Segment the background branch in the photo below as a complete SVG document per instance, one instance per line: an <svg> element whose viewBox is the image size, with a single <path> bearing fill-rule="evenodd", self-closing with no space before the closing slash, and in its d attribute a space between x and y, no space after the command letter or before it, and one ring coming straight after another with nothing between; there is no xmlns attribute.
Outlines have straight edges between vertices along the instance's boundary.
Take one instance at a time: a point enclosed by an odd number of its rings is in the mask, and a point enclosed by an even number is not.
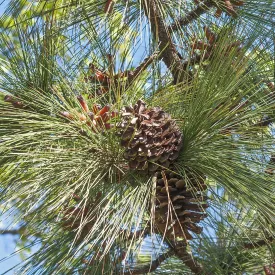
<svg viewBox="0 0 275 275"><path fill-rule="evenodd" d="M0 229L0 235L8 235L6 234L17 235L22 234L22 229L10 230L8 230Z"/></svg>
<svg viewBox="0 0 275 275"><path fill-rule="evenodd" d="M195 274L203 274L203 266L196 261L193 256L191 251L187 251L187 245L186 241L176 242L171 242L170 240L170 247L174 250L175 256L177 256L185 265L189 267L191 271Z"/></svg>
<svg viewBox="0 0 275 275"><path fill-rule="evenodd" d="M41 237L41 234L37 233L32 233L28 231L27 230L26 226L23 226L17 229L12 229L8 230L4 229L0 229L0 235L9 235L7 234L13 235L17 235L32 236Z"/></svg>
<svg viewBox="0 0 275 275"><path fill-rule="evenodd" d="M151 233L150 228L145 228L134 232L130 232L127 230L121 230L121 234L125 234L129 240L133 239L134 237L137 238L141 236L145 237L146 236Z"/></svg>
<svg viewBox="0 0 275 275"><path fill-rule="evenodd" d="M188 13L187 14L185 17L181 17L175 20L175 23L171 24L169 28L173 30L178 30L180 27L188 25L190 23L198 18L203 14L209 10L210 8L214 6L214 4L212 0L206 0L200 4L193 10Z"/></svg>
<svg viewBox="0 0 275 275"><path fill-rule="evenodd" d="M174 255L174 251L172 250L171 250L166 253L162 254L156 259L152 261L147 265L140 268L135 269L127 271L121 273L119 274L127 275L131 275L146 274L150 272L152 272L156 270L160 265L160 264L168 258Z"/></svg>
<svg viewBox="0 0 275 275"><path fill-rule="evenodd" d="M157 57L159 54L158 50L157 52L155 52L151 55L150 56L145 58L143 62L134 70L130 72L128 80L131 81L144 71Z"/></svg>
<svg viewBox="0 0 275 275"><path fill-rule="evenodd" d="M245 247L243 248L249 249L253 249L258 247L267 245L272 243L274 240L273 236L271 236L263 240L259 240L254 242L245 243L243 246Z"/></svg>
<svg viewBox="0 0 275 275"><path fill-rule="evenodd" d="M146 70L149 65L158 57L159 53L158 50L151 55L145 58L142 63L139 64L134 70L130 71L125 71L122 75L127 77L127 88L131 83L131 82L137 78L140 74Z"/></svg>
<svg viewBox="0 0 275 275"><path fill-rule="evenodd" d="M157 6L157 2L159 4L156 0L144 0L144 10L150 22L151 27L154 38L158 43L160 52L159 59L163 59L163 60L166 65L170 70L172 74L174 79L174 83L183 81L185 74L184 75L185 68L182 63L181 59L176 48L173 43L169 32L167 27L164 22L159 11L161 9Z"/></svg>

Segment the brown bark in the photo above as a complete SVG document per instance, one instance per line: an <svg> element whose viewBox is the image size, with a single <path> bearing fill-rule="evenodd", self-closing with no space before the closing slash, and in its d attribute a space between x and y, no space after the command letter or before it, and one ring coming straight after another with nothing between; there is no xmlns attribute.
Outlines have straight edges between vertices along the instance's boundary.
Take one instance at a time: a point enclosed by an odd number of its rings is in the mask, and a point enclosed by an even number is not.
<svg viewBox="0 0 275 275"><path fill-rule="evenodd" d="M150 262L151 263L147 265L140 268L134 269L127 271L122 272L119 274L127 275L131 275L146 274L150 272L152 272L156 270L160 265L160 264L168 258L172 256L173 256L174 252L171 250L166 253L162 254L156 259Z"/></svg>
<svg viewBox="0 0 275 275"><path fill-rule="evenodd" d="M142 63L141 63L132 71L127 71L123 73L127 78L127 82L128 84L130 83L142 73L158 56L159 54L159 52L156 52L151 55L145 58Z"/></svg>
<svg viewBox="0 0 275 275"><path fill-rule="evenodd" d="M173 30L177 30L181 28L182 26L186 26L190 23L198 18L203 14L209 10L210 8L214 6L214 4L213 0L208 0L204 1L200 4L193 10L186 14L185 17L181 17L175 20L175 23L174 23L169 27Z"/></svg>
<svg viewBox="0 0 275 275"><path fill-rule="evenodd" d="M146 14L149 20L154 38L154 40L158 43L160 52L159 59L163 59L165 64L171 72L174 79L174 83L182 82L186 76L186 67L182 64L182 60L174 44L173 43L172 38L170 34L169 29L165 24L160 11L158 7L162 4L156 0L143 0L143 7Z"/></svg>
<svg viewBox="0 0 275 275"><path fill-rule="evenodd" d="M244 248L248 249L252 249L267 245L272 243L274 240L273 236L271 236L263 240L259 240L254 242L246 243L242 246L244 246Z"/></svg>
<svg viewBox="0 0 275 275"><path fill-rule="evenodd" d="M203 266L195 260L192 254L192 253L187 251L187 243L186 241L183 241L179 242L170 242L170 247L174 250L175 254L185 265L189 267L191 271L195 274L204 274L203 271Z"/></svg>

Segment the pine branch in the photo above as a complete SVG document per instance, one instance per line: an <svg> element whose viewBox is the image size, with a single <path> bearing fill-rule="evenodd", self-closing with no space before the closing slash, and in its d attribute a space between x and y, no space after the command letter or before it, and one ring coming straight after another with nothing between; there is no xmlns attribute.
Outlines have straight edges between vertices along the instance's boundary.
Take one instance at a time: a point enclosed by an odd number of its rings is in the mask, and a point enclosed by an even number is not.
<svg viewBox="0 0 275 275"><path fill-rule="evenodd" d="M142 236L144 237L150 234L150 228L148 227L149 228L145 228L134 232L130 232L127 230L121 230L121 234L122 234L126 235L128 240L130 240L134 238L138 238L138 237Z"/></svg>
<svg viewBox="0 0 275 275"><path fill-rule="evenodd" d="M181 17L175 20L175 23L172 24L168 27L173 30L177 30L181 28L179 27L186 26L190 23L198 18L203 14L213 7L215 5L213 1L214 0L206 0L200 4L193 10L188 13L187 14L185 17Z"/></svg>
<svg viewBox="0 0 275 275"><path fill-rule="evenodd" d="M147 265L140 268L133 269L125 272L120 273L120 274L127 275L131 275L146 274L155 271L160 265L160 264L168 258L174 255L174 251L172 250L171 250L167 252L163 254L162 254L156 259L150 262L151 263Z"/></svg>
<svg viewBox="0 0 275 275"><path fill-rule="evenodd" d="M26 226L23 226L17 229L5 230L7 229L0 229L0 235L17 235L32 236L41 237L41 234L37 233L29 233L31 232L27 231Z"/></svg>
<svg viewBox="0 0 275 275"><path fill-rule="evenodd" d="M264 246L270 244L274 241L274 237L272 236L271 236L267 238L266 239L253 242L246 243L242 246L244 246L244 248L249 249L254 249L258 247Z"/></svg>
<svg viewBox="0 0 275 275"><path fill-rule="evenodd" d="M8 230L0 229L0 235L9 235L7 234L14 235L18 235L22 234L22 229L20 228L21 229L12 230Z"/></svg>
<svg viewBox="0 0 275 275"><path fill-rule="evenodd" d="M174 83L180 82L184 80L185 73L184 75L185 68L183 64L180 56L173 42L167 27L164 22L159 11L156 0L144 0L143 6L144 6L145 13L149 19L154 38L158 43L160 52L159 59L163 59L163 60L166 65L170 70L172 74L174 79Z"/></svg>
<svg viewBox="0 0 275 275"><path fill-rule="evenodd" d="M151 55L147 57L133 70L127 70L113 75L114 81L114 85L117 86L120 84L120 80L126 78L126 84L124 88L127 89L130 85L139 75L145 71L150 64L158 57L159 53L158 50ZM102 85L101 90L100 88L98 92L99 94L106 93L110 88L112 82L110 77L111 73L107 71L103 71L97 68L94 64L90 64L90 68L94 74L96 71L95 76L93 76L85 77L84 79L87 83L90 79L92 82L97 81Z"/></svg>
<svg viewBox="0 0 275 275"><path fill-rule="evenodd" d="M191 271L195 274L203 274L203 269L202 265L197 262L193 257L192 253L187 251L187 245L186 241L178 242L171 242L170 240L170 248L171 246L175 253L175 254L185 265L189 267Z"/></svg>
<svg viewBox="0 0 275 275"><path fill-rule="evenodd" d="M127 71L123 73L127 76L127 81L130 82L132 81L144 71L158 56L159 54L159 52L155 52L150 56L145 58L143 62L137 67L132 71Z"/></svg>

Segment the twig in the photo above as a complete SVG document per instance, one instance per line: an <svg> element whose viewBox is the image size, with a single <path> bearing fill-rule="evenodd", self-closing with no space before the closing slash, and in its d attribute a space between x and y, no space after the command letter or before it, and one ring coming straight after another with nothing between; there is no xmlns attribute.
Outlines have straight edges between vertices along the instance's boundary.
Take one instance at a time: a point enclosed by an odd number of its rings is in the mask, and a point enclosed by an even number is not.
<svg viewBox="0 0 275 275"><path fill-rule="evenodd" d="M119 274L127 275L131 275L146 274L150 272L152 272L156 270L160 265L160 264L168 258L174 255L174 251L172 250L171 250L167 252L163 254L162 254L156 259L150 262L151 263L147 265L140 268L138 268L122 272Z"/></svg>
<svg viewBox="0 0 275 275"><path fill-rule="evenodd" d="M178 242L171 242L170 240L170 246L174 251L176 256L181 260L182 260L185 265L189 267L191 271L195 274L203 274L203 269L202 265L197 262L193 257L192 253L187 251L187 245L186 241Z"/></svg>
<svg viewBox="0 0 275 275"><path fill-rule="evenodd" d="M145 228L137 231L131 232L130 232L127 230L121 230L121 234L125 234L129 240L135 238L133 237L137 238L141 236L145 236L149 234L150 234L150 228L148 227L149 228Z"/></svg>
<svg viewBox="0 0 275 275"><path fill-rule="evenodd" d="M22 234L22 229L20 228L21 229L13 230L8 230L0 229L0 235L6 235L10 234L13 235L17 235Z"/></svg>
<svg viewBox="0 0 275 275"><path fill-rule="evenodd" d="M175 20L176 22L170 25L169 28L173 30L178 30L181 26L185 26L187 25L198 18L203 14L209 10L209 9L215 5L213 1L214 0L206 0L200 4L193 10L186 14L188 15L185 16Z"/></svg>
<svg viewBox="0 0 275 275"><path fill-rule="evenodd" d="M181 82L183 81L185 76L184 72L186 71L182 63L181 59L175 46L172 41L169 31L162 18L158 8L156 0L143 0L144 10L150 22L151 28L155 39L159 44L159 48L160 52L159 59L162 58L167 67L169 68L172 74L174 79L174 83Z"/></svg>
<svg viewBox="0 0 275 275"><path fill-rule="evenodd" d="M253 125L255 127L266 127L270 125L272 123L273 123L274 120L271 118L267 116L264 117L258 122Z"/></svg>
<svg viewBox="0 0 275 275"><path fill-rule="evenodd" d="M33 236L40 237L42 236L38 233L32 233L28 232L26 226L23 226L17 229L6 230L4 229L0 229L0 235L8 235L8 234L12 235L16 235Z"/></svg>
<svg viewBox="0 0 275 275"><path fill-rule="evenodd" d="M275 239L271 236L267 238L266 239L253 242L246 243L242 246L247 249L252 249L263 246L267 245L273 242L274 240Z"/></svg>
<svg viewBox="0 0 275 275"><path fill-rule="evenodd" d="M137 67L132 71L126 71L125 73L127 77L127 81L130 82L133 80L143 72L157 57L159 54L159 52L155 52L150 56L145 58L143 62Z"/></svg>
<svg viewBox="0 0 275 275"><path fill-rule="evenodd" d="M115 81L112 81L110 76L111 76L110 72L106 71L105 72L98 69L95 65L91 63L90 67L94 74L95 72L95 76L93 76L85 77L84 79L86 82L90 80L95 81L93 80L97 80L101 85L100 94L102 93L106 93L110 88L112 82L116 88L119 84L120 86L120 80L126 78L126 84L124 87L125 89L129 87L132 82L158 57L159 53L160 52L156 51L151 56L147 57L133 70L127 70L113 75L113 80Z"/></svg>

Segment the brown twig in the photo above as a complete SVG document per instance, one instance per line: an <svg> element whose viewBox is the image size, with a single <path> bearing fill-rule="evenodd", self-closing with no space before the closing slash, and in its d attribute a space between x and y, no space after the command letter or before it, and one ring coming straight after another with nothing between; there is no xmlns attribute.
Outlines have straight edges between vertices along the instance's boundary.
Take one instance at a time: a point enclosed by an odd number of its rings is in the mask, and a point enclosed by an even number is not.
<svg viewBox="0 0 275 275"><path fill-rule="evenodd" d="M182 260L185 265L189 267L191 271L195 274L203 274L203 269L202 265L197 262L194 258L192 254L192 253L187 251L187 245L186 241L176 242L171 242L170 240L170 246L174 251L176 256L181 260Z"/></svg>
<svg viewBox="0 0 275 275"><path fill-rule="evenodd" d="M19 231L22 231L22 229L10 230L8 230L0 229L0 235L9 235L7 234L15 235L19 235L23 233Z"/></svg>
<svg viewBox="0 0 275 275"><path fill-rule="evenodd" d="M145 70L158 56L159 54L158 50L157 52L155 52L151 55L148 57L146 57L142 63L132 71L127 71L123 73L127 76L127 81L128 83L131 82Z"/></svg>
<svg viewBox="0 0 275 275"><path fill-rule="evenodd" d="M28 231L27 230L26 226L23 226L17 229L12 229L8 230L4 229L0 229L0 235L17 235L32 236L41 237L41 234L37 233L32 233Z"/></svg>
<svg viewBox="0 0 275 275"><path fill-rule="evenodd" d="M101 85L100 89L97 92L98 96L109 91L113 84L116 88L119 84L120 86L120 81L125 79L126 78L124 89L125 89L130 86L133 81L156 59L159 54L158 50L151 55L147 57L133 70L128 70L114 74L111 72L107 70L108 71L103 71L97 68L94 64L90 63L90 70L96 75L94 76L89 76L84 78L84 79L87 83L89 80L99 82ZM114 57L110 56L109 58L110 60Z"/></svg>
<svg viewBox="0 0 275 275"><path fill-rule="evenodd" d="M155 271L160 265L160 264L168 258L174 255L174 251L172 250L171 250L166 253L162 254L156 259L150 262L151 263L147 265L140 268L138 268L130 270L125 271L120 273L120 274L127 275L131 275L146 274Z"/></svg>
<svg viewBox="0 0 275 275"><path fill-rule="evenodd" d="M137 231L130 232L127 230L121 230L121 234L122 234L126 235L128 240L130 240L134 238L137 238L141 236L145 237L147 235L151 233L150 228L148 227L145 228Z"/></svg>
<svg viewBox="0 0 275 275"><path fill-rule="evenodd" d="M272 236L271 236L267 238L266 239L253 242L246 243L242 246L247 249L252 249L263 246L270 244L274 241L274 237Z"/></svg>
<svg viewBox="0 0 275 275"><path fill-rule="evenodd" d="M272 123L273 123L274 120L271 118L267 116L265 116L259 121L257 122L252 126L257 127L266 127L270 125Z"/></svg>
<svg viewBox="0 0 275 275"><path fill-rule="evenodd" d="M175 20L176 22L170 25L169 28L173 30L177 30L181 28L179 27L186 26L190 23L198 18L214 6L214 4L213 0L206 0L200 4L193 10L186 14L188 15L185 16Z"/></svg>
<svg viewBox="0 0 275 275"><path fill-rule="evenodd" d="M175 46L172 41L169 30L165 24L159 11L156 0L143 0L143 4L144 10L150 22L151 28L154 38L158 44L160 52L159 59L163 59L164 63L170 70L172 74L174 79L174 83L181 82L183 81L185 76L184 72L186 71L184 65L183 67L182 61Z"/></svg>

